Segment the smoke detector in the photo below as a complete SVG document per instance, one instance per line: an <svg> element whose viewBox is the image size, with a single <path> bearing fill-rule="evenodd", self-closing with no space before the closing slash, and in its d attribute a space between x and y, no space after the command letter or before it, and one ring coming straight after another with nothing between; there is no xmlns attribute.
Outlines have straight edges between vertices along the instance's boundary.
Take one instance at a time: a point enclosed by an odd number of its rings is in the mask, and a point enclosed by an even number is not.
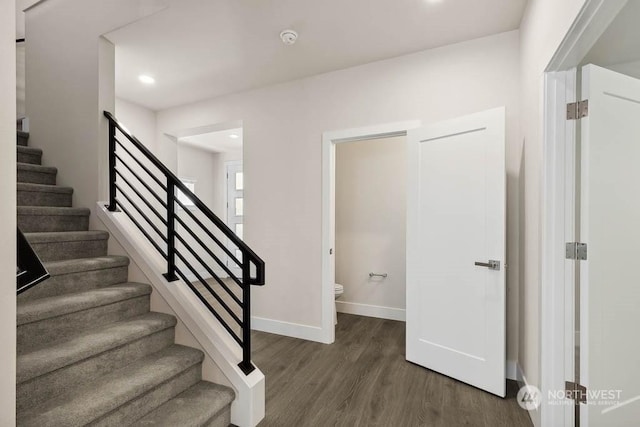
<svg viewBox="0 0 640 427"><path fill-rule="evenodd" d="M285 30L280 33L280 37L282 41L285 45L292 45L296 42L298 37L298 33L295 31L290 29L286 29L288 30Z"/></svg>

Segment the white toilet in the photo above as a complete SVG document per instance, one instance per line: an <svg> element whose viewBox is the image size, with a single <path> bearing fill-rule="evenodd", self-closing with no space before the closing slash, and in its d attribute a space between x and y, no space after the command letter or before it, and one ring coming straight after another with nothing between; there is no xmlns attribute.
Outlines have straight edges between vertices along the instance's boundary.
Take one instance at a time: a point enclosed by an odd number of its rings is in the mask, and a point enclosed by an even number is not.
<svg viewBox="0 0 640 427"><path fill-rule="evenodd" d="M336 301L344 292L344 286L340 284L334 284L334 297ZM334 305L334 324L337 324L337 308L335 304Z"/></svg>

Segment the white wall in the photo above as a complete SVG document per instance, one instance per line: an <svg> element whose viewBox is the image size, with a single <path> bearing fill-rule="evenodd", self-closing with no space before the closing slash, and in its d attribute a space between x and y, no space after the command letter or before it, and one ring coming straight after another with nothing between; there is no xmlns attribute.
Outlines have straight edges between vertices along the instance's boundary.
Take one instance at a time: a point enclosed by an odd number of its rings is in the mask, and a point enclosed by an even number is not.
<svg viewBox="0 0 640 427"><path fill-rule="evenodd" d="M163 159L175 164L176 148L162 133L177 129L193 128L214 122L243 121L244 138L245 204L247 215L245 223L245 239L267 262L267 286L254 289L253 316L285 322L317 328L321 327L321 134L327 131L416 119L433 122L505 105L507 112L508 236L508 358L517 358L517 312L518 302L517 212L519 159L518 126L519 94L519 37L517 31L502 34L251 91L226 96L158 112L158 147Z"/></svg>
<svg viewBox="0 0 640 427"><path fill-rule="evenodd" d="M344 285L344 294L339 300L338 311L357 312L367 308L360 305L384 307L392 310L375 309L382 315L393 312L403 315L406 298L406 177L407 155L406 137L389 138L336 144L336 252L336 282ZM369 272L389 274L387 278L369 278Z"/></svg>
<svg viewBox="0 0 640 427"><path fill-rule="evenodd" d="M156 133L157 121L156 112L144 107L120 98L115 98L115 117L124 124L131 133L151 151L155 153L156 147Z"/></svg>
<svg viewBox="0 0 640 427"><path fill-rule="evenodd" d="M26 112L30 119L30 128L32 145L44 149L44 162L59 167L58 184L74 187L74 205L94 208L99 199L105 200L106 192L108 126L102 115L103 110L113 111L115 106L114 83L114 46L100 35L148 15L164 7L166 0L121 0L106 2L99 0L59 0L38 3L26 11L26 22L28 45L26 56ZM96 226L96 216L92 215L92 226Z"/></svg>
<svg viewBox="0 0 640 427"><path fill-rule="evenodd" d="M16 255L16 106L16 57L14 36L15 32L15 1L2 1L0 5L0 94L0 165L1 176L0 183L0 256L0 277L2 284L0 288L0 340L2 347L0 354L0 425L10 427L15 425L16 339L16 304L15 277Z"/></svg>
<svg viewBox="0 0 640 427"><path fill-rule="evenodd" d="M540 298L541 260L540 255L541 233L541 207L543 127L544 71L586 0L530 0L527 7L520 29L521 86L521 129L519 141L516 147L521 177L522 194L519 201L520 263L521 298L520 303L521 318L520 329L519 363L528 382L534 385L540 386L540 362L541 358L540 337ZM540 424L539 413L534 415L534 423Z"/></svg>

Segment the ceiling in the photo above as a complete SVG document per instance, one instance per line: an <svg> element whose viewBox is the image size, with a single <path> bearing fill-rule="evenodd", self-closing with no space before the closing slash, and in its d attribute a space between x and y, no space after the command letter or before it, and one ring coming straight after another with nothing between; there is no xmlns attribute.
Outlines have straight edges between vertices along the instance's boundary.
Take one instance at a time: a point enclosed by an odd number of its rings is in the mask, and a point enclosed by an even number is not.
<svg viewBox="0 0 640 427"><path fill-rule="evenodd" d="M117 96L157 110L217 96L283 82L454 43L517 29L527 0L379 0L169 0L170 8L106 35L116 46L116 78ZM278 37L281 31L290 28L298 32L299 38L295 45L285 46ZM139 74L149 74L157 80L154 85L144 86L137 80Z"/></svg>
<svg viewBox="0 0 640 427"><path fill-rule="evenodd" d="M609 68L640 78L640 25L638 25L640 17L640 0L630 0L610 25L602 36L598 40L582 62L585 64L593 64Z"/></svg>
<svg viewBox="0 0 640 427"><path fill-rule="evenodd" d="M178 138L178 143L215 153L236 153L242 151L243 137L242 128L235 129L231 129ZM232 134L237 137L233 139Z"/></svg>

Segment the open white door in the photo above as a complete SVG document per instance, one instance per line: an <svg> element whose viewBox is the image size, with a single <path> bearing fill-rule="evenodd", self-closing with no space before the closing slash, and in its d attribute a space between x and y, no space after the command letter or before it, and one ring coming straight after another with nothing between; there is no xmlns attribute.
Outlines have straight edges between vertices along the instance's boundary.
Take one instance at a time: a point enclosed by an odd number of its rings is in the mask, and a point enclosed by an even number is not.
<svg viewBox="0 0 640 427"><path fill-rule="evenodd" d="M638 266L638 243L640 239L640 80L589 64L582 71L582 98L588 100L588 116L581 119L581 174L580 241L587 244L587 259L580 262L580 383L588 389L587 404L581 406L581 425L591 427L605 426L609 427L638 425L640 421L640 338L638 331L640 324L640 270Z"/></svg>
<svg viewBox="0 0 640 427"><path fill-rule="evenodd" d="M407 360L500 396L505 397L505 211L506 207L505 168L505 109L499 108L413 130L408 133L409 161L407 228L407 253L406 356Z"/></svg>

